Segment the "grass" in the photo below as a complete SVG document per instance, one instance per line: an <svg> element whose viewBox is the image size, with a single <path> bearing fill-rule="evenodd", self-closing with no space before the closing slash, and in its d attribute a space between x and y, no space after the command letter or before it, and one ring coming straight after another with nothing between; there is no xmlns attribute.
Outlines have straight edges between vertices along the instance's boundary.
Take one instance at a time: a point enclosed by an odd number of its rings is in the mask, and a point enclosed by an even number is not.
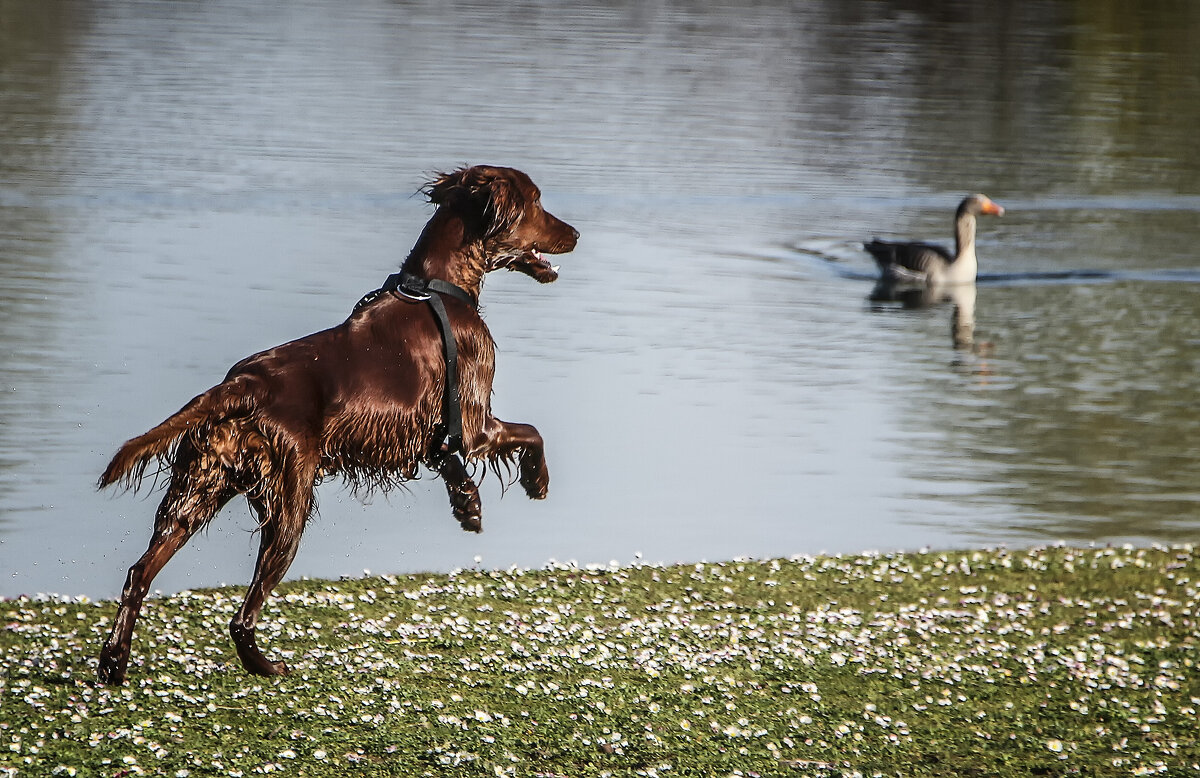
<svg viewBox="0 0 1200 778"><path fill-rule="evenodd" d="M812 557L674 566L574 567L293 582L280 587L259 630L260 645L291 663L292 675L275 679L250 678L237 664L225 629L243 593L236 589L193 591L149 601L139 624L128 686L111 688L94 684L95 657L114 613L114 603L43 597L0 601L0 778L65 775L524 776L806 776L873 775L933 776L1200 775L1200 684L1197 615L1200 565L1192 547L1142 549L1127 547Z"/></svg>

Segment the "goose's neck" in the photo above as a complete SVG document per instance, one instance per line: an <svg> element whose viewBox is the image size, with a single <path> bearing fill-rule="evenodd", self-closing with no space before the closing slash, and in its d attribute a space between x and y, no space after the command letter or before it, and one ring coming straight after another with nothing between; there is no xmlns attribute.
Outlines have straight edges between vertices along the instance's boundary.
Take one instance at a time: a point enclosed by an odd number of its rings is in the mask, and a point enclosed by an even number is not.
<svg viewBox="0 0 1200 778"><path fill-rule="evenodd" d="M955 255L956 259L962 259L969 255L973 260L975 255L976 221L975 215L967 211L957 215L955 223L956 249Z"/></svg>
<svg viewBox="0 0 1200 778"><path fill-rule="evenodd" d="M976 234L976 219L973 213L967 212L957 214L955 225L956 249L954 260L950 264L947 270L947 283L969 283L975 280L978 267L975 244Z"/></svg>

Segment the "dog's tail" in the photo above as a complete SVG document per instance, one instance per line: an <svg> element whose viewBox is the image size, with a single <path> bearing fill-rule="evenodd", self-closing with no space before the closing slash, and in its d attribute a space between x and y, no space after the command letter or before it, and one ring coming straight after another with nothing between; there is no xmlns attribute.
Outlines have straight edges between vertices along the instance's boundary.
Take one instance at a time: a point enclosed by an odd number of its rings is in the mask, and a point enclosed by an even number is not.
<svg viewBox="0 0 1200 778"><path fill-rule="evenodd" d="M253 406L253 397L242 377L224 382L195 397L179 411L149 431L126 442L116 453L98 480L98 488L105 488L119 481L128 488L137 489L147 466L152 459L158 458L167 464L171 463L173 450L182 436L204 424L211 424L233 415L248 413Z"/></svg>

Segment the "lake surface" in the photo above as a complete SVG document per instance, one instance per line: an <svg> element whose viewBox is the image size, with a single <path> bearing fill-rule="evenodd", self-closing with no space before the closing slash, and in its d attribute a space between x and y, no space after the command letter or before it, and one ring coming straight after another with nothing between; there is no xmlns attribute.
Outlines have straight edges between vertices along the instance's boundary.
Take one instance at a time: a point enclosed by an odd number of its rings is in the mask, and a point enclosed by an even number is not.
<svg viewBox="0 0 1200 778"><path fill-rule="evenodd" d="M543 187L545 205L583 234L553 286L512 274L491 277L484 292L486 318L499 345L494 407L500 418L536 424L547 440L551 497L536 503L486 478L483 535L461 533L434 478L362 504L336 484L326 484L291 577L639 559L660 561L1005 544L1194 542L1200 528L1200 150L1200 5L1126 4L685 3L413 2L0 2L0 596L38 592L113 597L146 543L159 493L99 494L94 481L120 443L161 421L247 354L337 323L402 261L432 211L415 193L430 171L483 162L523 168ZM872 266L859 244L875 235L950 242L953 208L967 192L985 191L1008 211L980 224L981 279L973 299L916 308L870 302ZM258 540L246 504L238 499L156 579L162 591L248 581ZM973 345L955 348L951 320L973 308Z"/></svg>

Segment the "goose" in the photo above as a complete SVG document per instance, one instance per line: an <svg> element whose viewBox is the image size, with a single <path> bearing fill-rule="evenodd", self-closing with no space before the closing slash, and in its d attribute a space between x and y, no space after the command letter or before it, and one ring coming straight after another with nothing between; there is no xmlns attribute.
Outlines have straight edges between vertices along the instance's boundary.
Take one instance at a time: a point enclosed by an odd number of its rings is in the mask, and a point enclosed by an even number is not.
<svg viewBox="0 0 1200 778"><path fill-rule="evenodd" d="M1005 209L983 194L972 194L963 199L956 212L955 225L956 247L953 255L941 246L918 242L891 242L876 239L862 245L874 258L882 272L883 280L898 283L922 283L932 285L975 283L978 266L975 248L976 220L977 215L1003 215Z"/></svg>

